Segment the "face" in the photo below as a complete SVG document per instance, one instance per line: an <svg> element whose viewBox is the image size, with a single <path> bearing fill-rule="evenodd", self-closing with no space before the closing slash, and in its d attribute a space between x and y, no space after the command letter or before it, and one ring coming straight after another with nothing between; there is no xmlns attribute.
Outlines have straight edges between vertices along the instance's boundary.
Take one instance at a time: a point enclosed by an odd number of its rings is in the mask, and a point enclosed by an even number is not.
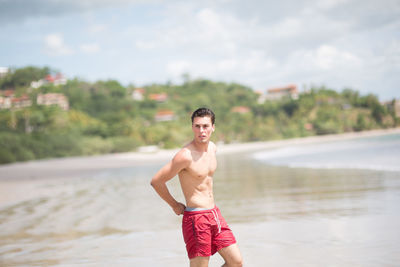
<svg viewBox="0 0 400 267"><path fill-rule="evenodd" d="M192 125L192 129L194 133L194 140L202 143L205 143L209 141L212 133L215 129L215 126L213 125L210 117L206 116L207 117L194 117Z"/></svg>

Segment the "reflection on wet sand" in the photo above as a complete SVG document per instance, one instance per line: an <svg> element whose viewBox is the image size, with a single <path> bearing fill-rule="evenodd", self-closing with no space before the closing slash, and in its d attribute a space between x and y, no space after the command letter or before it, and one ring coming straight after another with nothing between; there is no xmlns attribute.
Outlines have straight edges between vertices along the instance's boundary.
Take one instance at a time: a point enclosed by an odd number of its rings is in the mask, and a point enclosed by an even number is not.
<svg viewBox="0 0 400 267"><path fill-rule="evenodd" d="M297 169L269 166L256 162L243 155L227 157L219 162L226 167L220 169L217 175L219 179L215 181L216 194L220 203L224 203L226 213L232 207L231 216L237 221L250 221L254 218L265 220L273 220L277 218L284 218L288 219L303 216L344 216L359 215L364 212L371 212L371 206L365 204L365 200L372 195L384 193L389 190L398 190L398 188L388 188L385 184L385 178L389 179L396 176L389 173L354 170L327 170ZM242 207L240 216L234 210ZM243 217L243 212L247 215Z"/></svg>

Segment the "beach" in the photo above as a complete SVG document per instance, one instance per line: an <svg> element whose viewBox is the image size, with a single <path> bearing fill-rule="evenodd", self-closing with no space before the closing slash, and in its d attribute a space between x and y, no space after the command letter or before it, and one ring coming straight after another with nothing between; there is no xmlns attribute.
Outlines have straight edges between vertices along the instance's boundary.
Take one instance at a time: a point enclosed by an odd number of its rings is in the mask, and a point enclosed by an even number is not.
<svg viewBox="0 0 400 267"><path fill-rule="evenodd" d="M143 164L151 164L157 162L165 162L171 159L179 149L163 150L161 149L151 153L137 152L119 153L102 155L87 157L76 157L39 160L34 161L0 165L0 181L22 179L26 180L54 178L58 177L79 175L83 172L89 172L103 169L116 168L135 166ZM218 144L218 155L229 153L237 153L261 150L266 149L273 149L278 147L303 144L308 144L333 141L346 140L357 138L379 136L383 135L400 133L400 128L386 129L330 135L315 136L271 141L227 144Z"/></svg>
<svg viewBox="0 0 400 267"><path fill-rule="evenodd" d="M399 172L384 163L398 155L400 128L365 132L241 144L218 145L218 168L214 178L214 190L217 203L236 236L247 266L395 266L400 259L397 253L400 218L400 210L396 205L400 200L400 189ZM188 262L180 229L180 217L174 215L168 206L159 199L149 184L152 175L175 154L178 150L162 150L151 153L126 153L96 156L44 160L12 164L0 166L0 266L69 266L73 265L94 266L187 266ZM370 163L362 165L352 159L378 154L380 149L385 153L381 165L368 169ZM173 179L169 184L171 192L180 201L184 200L177 179ZM213 256L209 266L219 266L223 263L221 257ZM349 158L337 157L344 150ZM305 159L315 165L305 165L300 159Z"/></svg>

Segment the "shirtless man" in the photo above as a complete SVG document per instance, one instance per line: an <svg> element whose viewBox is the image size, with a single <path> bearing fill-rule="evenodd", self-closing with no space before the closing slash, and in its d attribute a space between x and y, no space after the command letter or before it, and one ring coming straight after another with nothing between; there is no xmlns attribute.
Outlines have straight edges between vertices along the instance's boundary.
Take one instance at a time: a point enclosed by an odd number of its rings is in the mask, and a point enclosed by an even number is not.
<svg viewBox="0 0 400 267"><path fill-rule="evenodd" d="M210 109L204 108L199 108L192 115L192 130L194 134L193 140L179 151L171 161L158 171L152 179L151 184L163 200L168 203L177 216L183 214L182 225L183 235L191 267L198 266L208 266L209 257L217 252L222 256L225 261L224 266L242 266L242 257L232 232L214 202L213 191L213 175L217 167L216 154L216 145L209 140L215 129L215 115ZM182 203L176 201L167 188L166 182L170 180L177 175L178 174L181 186L186 202L186 206Z"/></svg>

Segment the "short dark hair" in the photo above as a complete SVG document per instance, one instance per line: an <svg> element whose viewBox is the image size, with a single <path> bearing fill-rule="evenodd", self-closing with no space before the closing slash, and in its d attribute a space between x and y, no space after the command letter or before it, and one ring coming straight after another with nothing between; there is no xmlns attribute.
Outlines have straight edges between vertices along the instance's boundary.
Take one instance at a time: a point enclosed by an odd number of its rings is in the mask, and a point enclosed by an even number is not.
<svg viewBox="0 0 400 267"><path fill-rule="evenodd" d="M214 126L215 120L215 115L213 111L211 109L202 107L203 108L199 108L195 111L193 113L191 117L192 124L193 122L195 117L207 117L207 116L211 118L212 123Z"/></svg>

